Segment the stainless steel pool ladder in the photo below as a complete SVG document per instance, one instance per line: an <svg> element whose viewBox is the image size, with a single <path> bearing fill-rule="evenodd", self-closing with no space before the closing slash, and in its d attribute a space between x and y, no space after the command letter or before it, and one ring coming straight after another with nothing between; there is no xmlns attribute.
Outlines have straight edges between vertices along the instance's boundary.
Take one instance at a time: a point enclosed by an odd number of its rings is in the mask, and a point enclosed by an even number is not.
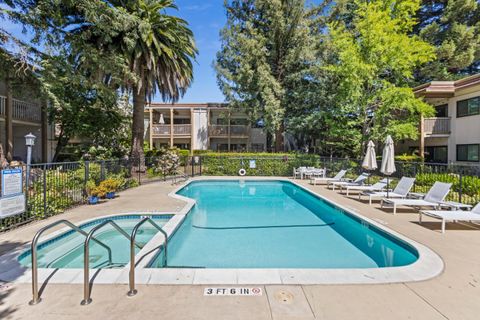
<svg viewBox="0 0 480 320"><path fill-rule="evenodd" d="M98 230L109 224L113 226L117 231L128 239L134 247L136 245L137 247L142 248L140 245L136 244L134 240L116 223L112 220L106 220L101 223L90 230L85 240L84 247L84 299L81 301L81 305L88 305L93 301L90 297L90 288L89 265L89 243L91 239L94 239L93 236Z"/></svg>
<svg viewBox="0 0 480 320"><path fill-rule="evenodd" d="M137 233L139 229L144 223L148 222L160 232L164 235L165 239L164 250L164 266L168 265L167 264L167 258L168 236L166 232L157 224L149 217L144 217L140 222L136 224L132 231L130 243L130 260L129 283L129 292L126 294L131 297L136 295L137 291L135 288L135 246L134 246Z"/></svg>
<svg viewBox="0 0 480 320"><path fill-rule="evenodd" d="M38 304L41 300L39 293L38 286L38 272L37 245L38 241L41 236L45 231L54 227L60 224L64 224L66 225L75 231L87 237L88 236L87 232L86 232L74 224L67 220L59 220L42 228L37 232L33 238L31 245L31 256L32 278L32 291L33 297L29 304L32 305ZM112 253L110 248L106 245L93 237L93 240L103 247L108 251L109 261L112 264Z"/></svg>

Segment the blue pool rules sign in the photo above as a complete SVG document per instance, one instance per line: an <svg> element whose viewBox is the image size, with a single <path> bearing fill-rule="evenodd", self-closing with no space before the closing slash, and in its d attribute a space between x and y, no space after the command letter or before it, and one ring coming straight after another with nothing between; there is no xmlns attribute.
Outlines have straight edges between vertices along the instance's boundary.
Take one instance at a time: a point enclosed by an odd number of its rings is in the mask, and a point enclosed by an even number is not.
<svg viewBox="0 0 480 320"><path fill-rule="evenodd" d="M0 218L2 218L18 214L25 212L25 196L23 192L23 173L22 169L17 168L15 169L6 169L1 171L1 178L2 186L0 202Z"/></svg>

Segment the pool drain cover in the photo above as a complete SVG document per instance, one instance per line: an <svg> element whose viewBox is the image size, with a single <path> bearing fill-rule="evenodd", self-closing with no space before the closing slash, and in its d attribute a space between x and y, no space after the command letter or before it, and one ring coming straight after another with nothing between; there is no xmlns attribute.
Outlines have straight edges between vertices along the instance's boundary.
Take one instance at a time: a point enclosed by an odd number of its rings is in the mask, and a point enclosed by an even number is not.
<svg viewBox="0 0 480 320"><path fill-rule="evenodd" d="M274 295L275 300L281 303L286 304L290 304L292 303L294 298L293 294L287 291L283 290L279 291L277 291Z"/></svg>

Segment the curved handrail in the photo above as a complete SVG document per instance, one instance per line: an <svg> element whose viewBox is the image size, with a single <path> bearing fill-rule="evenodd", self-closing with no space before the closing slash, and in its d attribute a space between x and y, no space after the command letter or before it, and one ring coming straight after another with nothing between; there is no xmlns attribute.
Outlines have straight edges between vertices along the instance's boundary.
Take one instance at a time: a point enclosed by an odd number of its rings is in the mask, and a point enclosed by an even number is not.
<svg viewBox="0 0 480 320"><path fill-rule="evenodd" d="M36 233L32 240L31 246L32 284L32 293L33 297L29 304L32 305L38 304L41 300L39 296L38 285L38 272L37 245L38 241L41 236L45 231L54 227L60 224L64 224L66 225L75 231L87 237L88 236L87 232L86 232L74 224L67 220L63 219L57 221L42 228ZM107 249L109 257L109 262L113 261L112 260L112 253L109 247L98 240L94 238L93 239L95 242Z"/></svg>
<svg viewBox="0 0 480 320"><path fill-rule="evenodd" d="M164 266L167 266L167 258L168 236L166 232L157 224L149 217L144 217L140 222L136 224L132 231L130 249L130 260L129 283L129 291L127 294L128 296L132 296L136 295L137 291L135 288L135 251L134 244L136 236L138 230L144 223L148 222L164 235L165 239L164 252L165 261L164 262Z"/></svg>
<svg viewBox="0 0 480 320"><path fill-rule="evenodd" d="M109 224L113 226L113 227L130 241L131 241L131 237L116 223L112 220L106 220L98 225L91 229L87 236L85 240L84 247L84 298L81 302L81 305L87 305L91 303L92 299L90 298L89 273L89 243L96 231L100 229ZM134 243L137 247L142 248L139 244Z"/></svg>

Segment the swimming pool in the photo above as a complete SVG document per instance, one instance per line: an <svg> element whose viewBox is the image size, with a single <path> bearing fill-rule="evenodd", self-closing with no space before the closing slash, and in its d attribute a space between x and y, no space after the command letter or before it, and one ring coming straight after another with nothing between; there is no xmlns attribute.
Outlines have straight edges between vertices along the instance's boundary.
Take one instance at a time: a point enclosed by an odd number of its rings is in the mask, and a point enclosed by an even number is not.
<svg viewBox="0 0 480 320"><path fill-rule="evenodd" d="M83 268L84 243L85 237L77 232L70 230L61 234L39 244L37 248L38 267L43 268ZM90 267L94 269L99 268L117 268L125 266L129 262L130 254L130 244L129 240L110 225L106 225L95 234L94 238L108 246L112 252L112 262L108 258L108 251L94 241L90 241ZM78 226L84 231L89 232L92 228L106 220L112 220L116 223L129 234L137 223L146 215L117 215L93 220ZM159 231L149 224L144 224L139 230L137 234L136 241L142 247ZM31 267L31 250L26 250L19 256L18 260L21 265L25 267ZM171 217L171 215L149 215L159 226L163 226ZM140 249L136 248L137 254Z"/></svg>
<svg viewBox="0 0 480 320"><path fill-rule="evenodd" d="M396 267L409 265L415 262L419 256L417 250L407 243L304 189L288 181L211 180L192 182L177 192L178 195L194 199L196 204L170 239L168 246L168 267L195 268L292 268L351 269ZM160 254L149 264L150 268L160 268L162 255Z"/></svg>

